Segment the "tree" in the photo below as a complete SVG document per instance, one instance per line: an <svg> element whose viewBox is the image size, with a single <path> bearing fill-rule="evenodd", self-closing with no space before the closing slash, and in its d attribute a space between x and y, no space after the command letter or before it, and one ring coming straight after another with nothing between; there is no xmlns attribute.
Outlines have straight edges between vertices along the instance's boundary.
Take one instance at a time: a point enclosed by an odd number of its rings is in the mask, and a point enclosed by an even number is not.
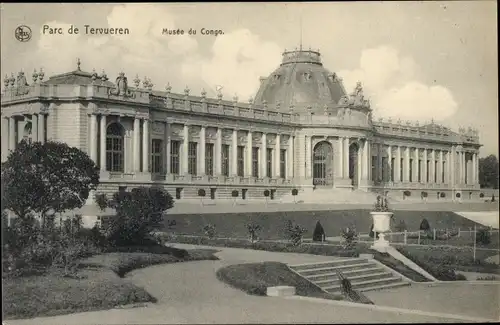
<svg viewBox="0 0 500 325"><path fill-rule="evenodd" d="M490 155L486 157L479 159L479 181L481 188L489 188L498 189L499 181L499 163L498 158L494 155Z"/></svg>
<svg viewBox="0 0 500 325"><path fill-rule="evenodd" d="M321 241L321 242L325 240L325 233L324 229L319 221L318 219L313 234L313 241Z"/></svg>
<svg viewBox="0 0 500 325"><path fill-rule="evenodd" d="M27 220L38 214L44 221L47 216L82 207L91 190L95 190L99 183L99 170L95 163L86 153L75 147L71 147L64 143L54 142L27 142L23 140L9 156L6 162L2 164L1 174L2 178L2 209L7 209L12 211L23 221Z"/></svg>
<svg viewBox="0 0 500 325"><path fill-rule="evenodd" d="M101 199L99 205L102 211L107 207L115 209L116 213L115 217L111 218L106 233L108 239L112 245L143 244L145 240L152 230L161 228L163 224L165 211L173 207L174 201L171 195L164 189L160 187L140 187L127 191L116 192L111 200L104 195L100 195Z"/></svg>

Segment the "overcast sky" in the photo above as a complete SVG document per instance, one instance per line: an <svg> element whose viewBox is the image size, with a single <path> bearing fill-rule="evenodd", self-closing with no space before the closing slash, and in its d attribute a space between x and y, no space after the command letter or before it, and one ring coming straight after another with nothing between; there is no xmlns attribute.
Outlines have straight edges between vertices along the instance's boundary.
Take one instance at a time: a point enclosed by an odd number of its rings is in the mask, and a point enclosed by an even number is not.
<svg viewBox="0 0 500 325"><path fill-rule="evenodd" d="M303 47L320 50L325 67L343 78L347 90L351 91L358 80L363 82L365 94L371 99L375 117L389 117L426 122L431 118L455 129L459 126L479 128L482 144L481 156L498 153L498 117L497 6L496 1L474 1L428 2L281 3L183 4L1 4L1 75L25 71L30 78L33 69L43 68L47 76L76 69L76 57L80 58L82 70L101 73L103 68L112 82L121 70L132 80L137 73L142 80L146 76L152 80L155 89L163 90L168 82L174 92L181 92L188 85L192 94L199 94L203 88L212 96L217 85L222 85L225 98L232 98L236 93L243 102L256 93L260 76L268 76L280 63L282 50L299 47L301 19ZM107 27L128 28L130 35L84 35L85 25L97 28ZM34 31L30 42L18 42L14 36L14 29L20 25L27 25ZM42 34L44 24L54 28L62 27L64 35ZM185 36L162 36L163 28L185 30ZM201 35L201 28L223 31L223 35ZM80 29L80 35L70 35L67 31L71 24ZM189 29L198 30L196 35L187 35Z"/></svg>

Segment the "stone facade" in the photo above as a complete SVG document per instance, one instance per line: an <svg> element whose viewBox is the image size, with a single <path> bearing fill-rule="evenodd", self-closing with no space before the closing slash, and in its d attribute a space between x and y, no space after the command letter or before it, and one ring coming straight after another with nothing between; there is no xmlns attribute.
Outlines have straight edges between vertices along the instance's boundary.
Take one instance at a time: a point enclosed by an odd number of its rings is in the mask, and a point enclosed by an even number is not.
<svg viewBox="0 0 500 325"><path fill-rule="evenodd" d="M469 129L455 132L435 123L425 124L386 120L373 121L369 101L364 98L360 83L350 95L345 94L341 79L322 68L318 52L297 50L294 61L293 52L285 52L283 64L294 64L300 68L312 63L321 66L302 75L301 80L287 74L286 69L279 70L283 76L264 79L255 101L224 100L220 92L216 98L208 98L203 90L200 97L192 95L187 87L182 94L172 93L170 85L162 92L153 90L151 80L145 79L141 86L138 77L131 88L124 74L120 74L114 83L108 81L107 76L77 70L43 80L43 74L34 73L32 84L28 85L23 73L5 79L5 90L1 99L2 129L2 162L21 139L26 138L36 141L62 141L86 151L101 169L101 191L114 191L120 186L134 186L156 183L176 192L176 197L195 197L198 188L205 188L211 197L230 197L231 189L238 189L246 198L259 197L263 188L272 189L274 195L288 193L291 188L306 188L319 187L390 191L468 192L462 198L478 196L478 153L480 146L477 131ZM285 86L292 78L296 84L291 88ZM308 90L318 88L318 95ZM265 94L274 100L268 103ZM297 101L294 94L302 94ZM315 87L311 82L324 85ZM285 100L279 100L282 92Z"/></svg>

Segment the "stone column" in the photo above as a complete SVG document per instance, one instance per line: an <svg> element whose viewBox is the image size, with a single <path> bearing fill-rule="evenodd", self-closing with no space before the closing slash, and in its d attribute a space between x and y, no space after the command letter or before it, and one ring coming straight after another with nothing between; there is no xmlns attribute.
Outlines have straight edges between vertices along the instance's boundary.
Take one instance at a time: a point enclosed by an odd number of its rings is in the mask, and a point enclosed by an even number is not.
<svg viewBox="0 0 500 325"><path fill-rule="evenodd" d="M31 130L32 134L32 141L34 142L38 142L38 120L37 115L33 114L32 116L31 114L31 118L32 128Z"/></svg>
<svg viewBox="0 0 500 325"><path fill-rule="evenodd" d="M90 114L90 119L89 124L90 124L89 145L89 151L90 157L93 161L97 161L97 122L96 115L94 114Z"/></svg>
<svg viewBox="0 0 500 325"><path fill-rule="evenodd" d="M38 141L42 143L45 143L45 115L40 113L38 115ZM96 143L97 145L97 133L96 135ZM96 161L97 159L97 152L96 154ZM97 146L96 145L96 150L97 150ZM96 129L97 131L97 127L96 125Z"/></svg>
<svg viewBox="0 0 500 325"><path fill-rule="evenodd" d="M147 173L149 172L149 158L150 154L149 149L149 120L144 118L143 123L142 146L143 147L142 156L142 172Z"/></svg>
<svg viewBox="0 0 500 325"><path fill-rule="evenodd" d="M298 155L297 160L298 158L297 167L297 175L301 182L306 178L305 167L306 166L305 155L306 148L305 141L305 136L301 134L297 137L297 149Z"/></svg>
<svg viewBox="0 0 500 325"><path fill-rule="evenodd" d="M364 142L363 151L363 157L364 155L363 164L364 168L363 179L368 181L370 180L369 176L370 176L371 163L371 159L370 150L371 144L367 138ZM379 154L381 154L381 145L379 144L378 148L379 150ZM381 159L380 157L379 160Z"/></svg>
<svg viewBox="0 0 500 325"><path fill-rule="evenodd" d="M170 122L169 124L168 121L165 124L165 132L166 140L165 149L166 153L165 158L166 156L165 169L165 173L170 175L171 171L171 127Z"/></svg>
<svg viewBox="0 0 500 325"><path fill-rule="evenodd" d="M448 152L449 158L448 160L450 161L448 168L448 170L449 184L453 186L454 184L455 186L455 172L456 174L455 162L456 148L457 147L453 146L451 152Z"/></svg>
<svg viewBox="0 0 500 325"><path fill-rule="evenodd" d="M235 129L234 128L232 134L231 153L231 161L230 165L231 169L231 175L233 176L237 176L237 151L238 143L237 132L239 132Z"/></svg>
<svg viewBox="0 0 500 325"><path fill-rule="evenodd" d="M104 172L106 170L106 119L107 119L106 115L101 115L100 122L100 170Z"/></svg>
<svg viewBox="0 0 500 325"><path fill-rule="evenodd" d="M418 168L419 152L419 148L415 148L413 160L413 164L412 168L413 172L412 178L413 182L418 182Z"/></svg>
<svg viewBox="0 0 500 325"><path fill-rule="evenodd" d="M9 119L9 149L10 151L14 151L16 148L16 142L16 120L14 116L11 116Z"/></svg>
<svg viewBox="0 0 500 325"><path fill-rule="evenodd" d="M405 165L404 172L404 182L409 182L410 178L410 147L407 146L405 149L405 156L404 161Z"/></svg>
<svg viewBox="0 0 500 325"><path fill-rule="evenodd" d="M387 162L388 168L388 172L386 181L394 181L394 179L392 177L393 173L392 158L392 149L391 145L389 145L387 146L388 164Z"/></svg>
<svg viewBox="0 0 500 325"><path fill-rule="evenodd" d="M202 175L201 176L205 175L206 163L206 153L205 148L206 150L206 128L205 126L201 126L199 137L200 139L199 143L198 158L198 175Z"/></svg>
<svg viewBox="0 0 500 325"><path fill-rule="evenodd" d="M436 166L436 159L435 150L433 149L431 149L431 156L430 167L429 178L430 178L429 182L431 183L437 183L437 178L435 164ZM435 181L436 178L436 182Z"/></svg>
<svg viewBox="0 0 500 325"><path fill-rule="evenodd" d="M343 160L344 158L343 167L343 178L345 179L349 179L349 154L350 156L349 149L349 144L350 138L348 137L344 137L343 142Z"/></svg>
<svg viewBox="0 0 500 325"><path fill-rule="evenodd" d="M437 176L437 183L440 184L445 183L443 182L443 178L442 176L444 171L443 164L444 159L443 158L444 155L443 150L440 150L439 153L439 159L437 171L438 175Z"/></svg>
<svg viewBox="0 0 500 325"><path fill-rule="evenodd" d="M476 185L477 181L477 176L476 172L477 166L477 155L478 154L474 153L472 155L472 176L471 174L472 184L475 185Z"/></svg>
<svg viewBox="0 0 500 325"><path fill-rule="evenodd" d="M5 117L2 116L1 123L1 130L2 134L1 139L1 162L5 162L6 161L9 154L9 120Z"/></svg>
<svg viewBox="0 0 500 325"><path fill-rule="evenodd" d="M358 160L358 167L357 165L358 173L358 185L362 184L362 180L365 179L365 170L366 164L365 159L366 152L364 151L368 149L367 141L360 141L358 138L358 143L360 144L358 150L358 156L357 154Z"/></svg>
<svg viewBox="0 0 500 325"><path fill-rule="evenodd" d="M383 145L379 143L377 146L377 179L383 181L383 176L384 178L383 171Z"/></svg>
<svg viewBox="0 0 500 325"><path fill-rule="evenodd" d="M215 154L215 162L214 166L215 168L214 172L216 176L220 176L222 173L221 155L222 141L222 130L221 128L217 128L216 138L215 149L214 148Z"/></svg>
<svg viewBox="0 0 500 325"><path fill-rule="evenodd" d="M247 177L251 177L252 175L252 163L253 165L252 158L253 143L252 136L252 132L249 130L247 134L246 154L246 162L245 167L246 172L245 176Z"/></svg>
<svg viewBox="0 0 500 325"><path fill-rule="evenodd" d="M294 178L294 138L291 134L288 141L287 158L286 162L287 168L287 179L291 179Z"/></svg>
<svg viewBox="0 0 500 325"><path fill-rule="evenodd" d="M182 153L181 170L182 170L181 174L186 176L189 172L188 164L189 144L189 126L185 124L184 123L183 132Z"/></svg>
<svg viewBox="0 0 500 325"><path fill-rule="evenodd" d="M422 183L427 183L427 171L428 173L427 164L427 149L423 149L423 154L424 152L423 159L423 163L422 170L423 168L422 179Z"/></svg>
<svg viewBox="0 0 500 325"><path fill-rule="evenodd" d="M401 182L400 176L401 172L401 149L399 145L397 146L396 147L396 154L394 167L394 182L397 183Z"/></svg>
<svg viewBox="0 0 500 325"><path fill-rule="evenodd" d="M267 177L267 137L266 133L262 133L261 144L261 178Z"/></svg>
<svg viewBox="0 0 500 325"><path fill-rule="evenodd" d="M281 173L280 165L281 155L281 136L280 134L276 134L275 154L275 161L274 159L275 167L275 178L284 178L283 175L279 174Z"/></svg>
<svg viewBox="0 0 500 325"><path fill-rule="evenodd" d="M133 169L134 173L139 172L141 171L140 164L141 159L140 150L140 124L141 120L135 116L133 126Z"/></svg>
<svg viewBox="0 0 500 325"><path fill-rule="evenodd" d="M307 179L311 178L311 173L312 167L311 169L312 158L312 154L311 147L312 145L310 136L305 136L305 178Z"/></svg>
<svg viewBox="0 0 500 325"><path fill-rule="evenodd" d="M466 152L464 151L462 151L462 167L463 165L462 172L462 184L464 184L466 183L466 179L468 176L466 170L467 172L467 167Z"/></svg>
<svg viewBox="0 0 500 325"><path fill-rule="evenodd" d="M336 164L336 176L339 178L343 178L344 176L344 165L343 167L344 160L344 156L343 158L344 152L343 154L344 144L343 145L344 138L342 137L338 137L337 145L338 149L338 160Z"/></svg>

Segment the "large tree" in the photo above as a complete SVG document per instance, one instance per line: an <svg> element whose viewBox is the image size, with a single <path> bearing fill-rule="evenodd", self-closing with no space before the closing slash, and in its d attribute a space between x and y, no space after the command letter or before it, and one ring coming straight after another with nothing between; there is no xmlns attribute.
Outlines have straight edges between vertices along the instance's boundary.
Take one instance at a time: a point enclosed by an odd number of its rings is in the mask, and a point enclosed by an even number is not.
<svg viewBox="0 0 500 325"><path fill-rule="evenodd" d="M71 147L64 143L54 142L31 142L21 141L16 149L9 154L6 162L2 164L1 170L2 182L2 209L7 209L12 211L23 220L35 216L39 216L43 219L47 216L73 209L82 207L91 190L95 190L99 183L99 171L95 163L86 153L75 147Z"/></svg>
<svg viewBox="0 0 500 325"><path fill-rule="evenodd" d="M486 157L479 159L479 182L482 188L491 188L498 189L499 181L499 163L498 158L494 155L490 155Z"/></svg>

